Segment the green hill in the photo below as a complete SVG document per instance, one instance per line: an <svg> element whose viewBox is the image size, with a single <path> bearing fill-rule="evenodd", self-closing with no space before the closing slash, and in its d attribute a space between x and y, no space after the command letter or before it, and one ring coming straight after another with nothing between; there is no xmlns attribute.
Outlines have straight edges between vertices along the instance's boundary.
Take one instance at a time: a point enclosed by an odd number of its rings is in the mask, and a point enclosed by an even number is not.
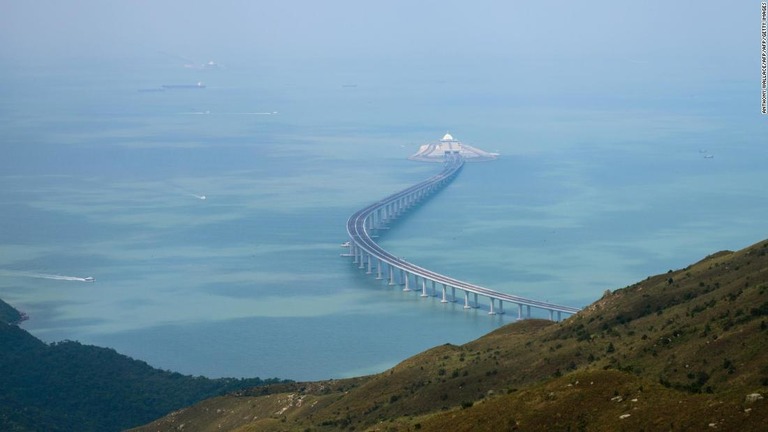
<svg viewBox="0 0 768 432"><path fill-rule="evenodd" d="M47 345L16 325L18 313L4 312L0 327L0 431L115 431L142 424L177 409L211 397L239 389L277 381L256 379L211 379L187 376L153 368L144 362L135 360L108 349L68 341ZM0 300L0 311L16 310Z"/></svg>
<svg viewBox="0 0 768 432"><path fill-rule="evenodd" d="M438 431L453 430L764 430L768 419L768 305L768 240L737 252L721 251L691 266L652 277L631 286L608 293L574 317L560 323L532 319L508 325L463 346L444 345L419 354L382 373L361 378L261 387L202 402L135 430L150 431L192 430L196 431L229 430L245 431L416 430Z"/></svg>

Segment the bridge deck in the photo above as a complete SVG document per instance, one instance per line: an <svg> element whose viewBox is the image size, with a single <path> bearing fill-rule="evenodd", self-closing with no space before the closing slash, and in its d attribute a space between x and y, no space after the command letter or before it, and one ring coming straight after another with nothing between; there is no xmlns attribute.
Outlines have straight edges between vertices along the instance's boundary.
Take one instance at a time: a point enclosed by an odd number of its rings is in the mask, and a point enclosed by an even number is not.
<svg viewBox="0 0 768 432"><path fill-rule="evenodd" d="M410 195L423 190L433 190L438 187L444 186L456 177L463 167L465 162L460 156L455 156L448 159L440 173L410 187L395 193L354 213L347 221L347 231L350 238L351 247L359 248L370 256L392 267L431 281L468 292L505 302L528 306L546 310L571 314L577 313L580 309L526 298L497 291L467 282L461 281L453 278L424 268L404 260L386 251L373 240L368 228L370 224L369 220L375 212Z"/></svg>

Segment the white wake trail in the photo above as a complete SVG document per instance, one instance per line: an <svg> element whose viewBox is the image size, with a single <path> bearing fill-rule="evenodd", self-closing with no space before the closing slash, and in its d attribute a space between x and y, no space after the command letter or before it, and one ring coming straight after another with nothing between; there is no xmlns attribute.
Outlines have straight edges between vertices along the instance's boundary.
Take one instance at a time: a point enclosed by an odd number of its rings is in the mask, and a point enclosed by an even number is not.
<svg viewBox="0 0 768 432"><path fill-rule="evenodd" d="M40 273L38 274L33 274L29 276L31 277L42 278L47 279L58 280L75 281L80 281L85 283L86 279L82 277L68 276L61 275L45 274Z"/></svg>
<svg viewBox="0 0 768 432"><path fill-rule="evenodd" d="M175 184L171 184L171 185L174 189L183 193L201 200L205 200L207 199L205 195L200 195L193 192L187 189L182 187Z"/></svg>
<svg viewBox="0 0 768 432"><path fill-rule="evenodd" d="M92 278L88 278L72 276L57 275L53 274L37 273L14 271L4 270L0 270L0 275L22 277L36 278L45 279L58 280L71 281L88 282L92 280Z"/></svg>

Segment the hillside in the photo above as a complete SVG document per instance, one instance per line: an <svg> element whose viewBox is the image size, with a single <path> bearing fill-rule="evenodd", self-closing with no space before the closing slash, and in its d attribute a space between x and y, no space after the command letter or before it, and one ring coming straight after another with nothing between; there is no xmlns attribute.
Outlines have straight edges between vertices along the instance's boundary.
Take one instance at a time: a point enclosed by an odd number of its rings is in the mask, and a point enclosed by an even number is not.
<svg viewBox="0 0 768 432"><path fill-rule="evenodd" d="M153 368L144 362L135 360L108 349L67 341L48 345L15 325L20 316L13 308L0 300L0 310L6 311L0 325L0 431L115 431L142 424L179 408L201 400L243 388L257 386L278 380L246 379L211 379L187 376Z"/></svg>
<svg viewBox="0 0 768 432"><path fill-rule="evenodd" d="M25 319L25 315L20 312L8 304L1 300L0 301L0 323L4 323L13 325L17 325Z"/></svg>
<svg viewBox="0 0 768 432"><path fill-rule="evenodd" d="M686 268L647 278L641 282L606 294L577 315L561 323L531 319L508 325L463 346L443 345L413 357L380 374L353 379L263 387L205 401L158 420L136 431L207 430L267 431L274 430L431 430L762 430L768 419L768 306L768 240L736 252L720 251Z"/></svg>

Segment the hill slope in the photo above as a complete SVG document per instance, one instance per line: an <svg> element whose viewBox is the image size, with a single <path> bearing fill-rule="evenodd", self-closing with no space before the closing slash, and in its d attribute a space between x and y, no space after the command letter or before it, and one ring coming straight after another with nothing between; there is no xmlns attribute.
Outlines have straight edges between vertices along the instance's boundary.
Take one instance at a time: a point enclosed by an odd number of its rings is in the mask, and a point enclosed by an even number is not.
<svg viewBox="0 0 768 432"><path fill-rule="evenodd" d="M48 431L102 431L119 430L144 423L181 407L224 393L265 383L259 379L212 379L188 376L152 368L144 362L131 359L112 350L69 341L47 345L16 325L19 315L10 312L5 314L8 320L0 321L0 430L9 431L43 430ZM13 308L0 300L0 307L6 311Z"/></svg>
<svg viewBox="0 0 768 432"><path fill-rule="evenodd" d="M760 430L768 421L768 405L762 397L768 393L768 240L736 252L722 251L686 268L651 277L639 283L606 294L579 314L559 324L535 319L510 324L463 346L442 345L413 357L383 373L362 378L266 387L208 400L137 429L141 431L171 431L183 425L186 430L421 430L590 430L725 429Z"/></svg>

